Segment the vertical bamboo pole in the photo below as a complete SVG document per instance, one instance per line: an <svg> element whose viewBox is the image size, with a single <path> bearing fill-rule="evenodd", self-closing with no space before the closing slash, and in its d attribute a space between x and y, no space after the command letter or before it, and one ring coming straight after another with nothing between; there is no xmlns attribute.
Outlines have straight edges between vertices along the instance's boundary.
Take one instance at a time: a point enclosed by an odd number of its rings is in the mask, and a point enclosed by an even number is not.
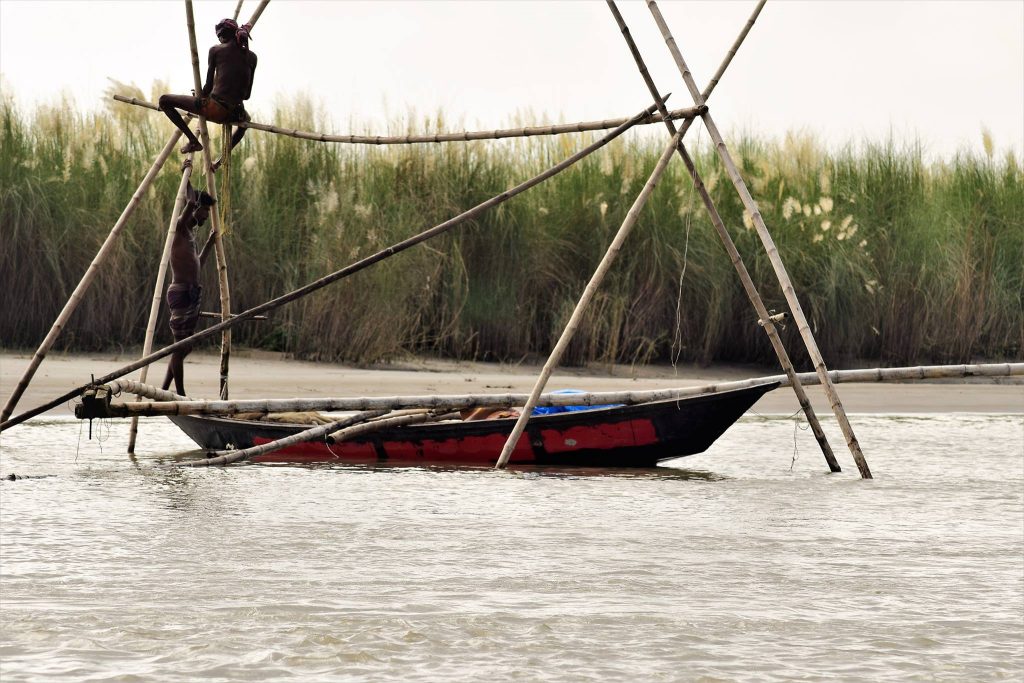
<svg viewBox="0 0 1024 683"><path fill-rule="evenodd" d="M872 478L871 472L834 386L787 272L772 238L754 201L741 176L710 113L705 111L702 118L734 186L751 218L775 272L794 319L833 411L862 477L866 479ZM665 40L680 73L697 106L705 104L702 95L697 89L696 84L655 1L647 0L648 7Z"/></svg>
<svg viewBox="0 0 1024 683"><path fill-rule="evenodd" d="M230 291L227 261L219 215L219 207L209 213L214 239L214 243L220 295L221 317L222 322L230 320ZM216 179L212 167L213 160L207 124L205 117L199 116L200 141L204 147L203 152L205 175L207 182L207 191L216 201L217 197ZM192 0L185 0L187 24L191 54L195 90L197 97L201 95L203 85L200 73L197 44L195 35L194 16ZM231 346L231 333L229 329L222 331L221 344L220 373L220 397L225 400L229 397L228 381Z"/></svg>
<svg viewBox="0 0 1024 683"><path fill-rule="evenodd" d="M182 211L185 202L186 190L191 174L191 163L183 171L181 180L175 200L163 249L160 259L143 346L142 357L148 356L152 351L155 330L158 319L170 252L174 237L178 218ZM128 454L134 454L138 428L138 417L134 415L131 421L129 439L127 449ZM149 365L140 370L139 383L146 383ZM187 159L192 160L191 153Z"/></svg>
<svg viewBox="0 0 1024 683"><path fill-rule="evenodd" d="M19 382L0 414L0 422L6 421L10 416L42 361L63 329L72 314L91 285L99 269L109 254L116 240L168 157L174 149L182 133L176 130L158 156L96 254L93 260L35 353Z"/></svg>
<svg viewBox="0 0 1024 683"><path fill-rule="evenodd" d="M810 401L757 289L753 282L721 217L684 145L680 142L678 151L690 174L695 187L709 214L713 224L738 274L745 291L760 319L783 369L790 381L796 397L831 472L840 472L841 468L822 428ZM613 1L609 0L608 5L625 39L648 89L655 98L662 113L666 110L663 102L624 20ZM705 91L705 99L711 93L751 27L764 4L763 0L758 5ZM666 127L671 135L676 135L675 123L665 118ZM690 126L685 124L678 135L683 136Z"/></svg>
<svg viewBox="0 0 1024 683"><path fill-rule="evenodd" d="M496 464L496 468L504 468L517 444L536 404L553 370L558 364L565 350L575 333L589 304L622 247L623 243L638 219L640 212L663 174L680 140L680 136L676 134L659 159L647 182L634 202L585 289L560 337L537 379L526 404L503 448Z"/></svg>

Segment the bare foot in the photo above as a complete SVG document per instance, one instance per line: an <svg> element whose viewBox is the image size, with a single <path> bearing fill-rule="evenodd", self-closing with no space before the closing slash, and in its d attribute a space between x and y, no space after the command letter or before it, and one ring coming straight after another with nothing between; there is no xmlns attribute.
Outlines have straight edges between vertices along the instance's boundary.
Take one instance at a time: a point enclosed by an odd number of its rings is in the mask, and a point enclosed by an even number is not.
<svg viewBox="0 0 1024 683"><path fill-rule="evenodd" d="M191 141L186 144L180 149L181 153L186 154L194 152L198 152L203 150L202 144L198 141Z"/></svg>

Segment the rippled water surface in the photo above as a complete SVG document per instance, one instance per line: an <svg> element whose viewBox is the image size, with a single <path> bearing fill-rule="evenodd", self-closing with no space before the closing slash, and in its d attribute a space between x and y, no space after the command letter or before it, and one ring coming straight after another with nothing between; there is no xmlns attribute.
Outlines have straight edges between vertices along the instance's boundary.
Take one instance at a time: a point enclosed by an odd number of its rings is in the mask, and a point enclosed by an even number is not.
<svg viewBox="0 0 1024 683"><path fill-rule="evenodd" d="M843 450L844 473L830 476L811 436L786 419L743 418L707 453L645 471L513 471L260 466L191 470L153 468L191 444L175 427L159 419L143 422L137 464L123 455L127 424L103 425L89 442L79 423L67 419L33 421L3 434L0 471L33 477L0 483L0 677L3 681L454 680L1020 680L1024 665L1024 421L1021 416L937 415L901 418L852 417L876 479L863 482ZM826 423L838 453L843 439Z"/></svg>

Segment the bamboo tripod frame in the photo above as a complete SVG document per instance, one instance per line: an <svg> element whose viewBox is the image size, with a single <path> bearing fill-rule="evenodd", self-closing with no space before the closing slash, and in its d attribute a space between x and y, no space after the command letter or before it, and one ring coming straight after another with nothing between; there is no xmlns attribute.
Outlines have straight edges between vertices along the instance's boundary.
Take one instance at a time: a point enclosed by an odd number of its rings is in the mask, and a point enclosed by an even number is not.
<svg viewBox="0 0 1024 683"><path fill-rule="evenodd" d="M760 294L753 282L731 237L693 162L684 145L680 142L678 151L690 175L695 187L734 266L746 293L754 308L784 371L788 376L795 395L831 472L840 472L841 468L823 430L807 394L796 375L796 371L778 333ZM626 42L649 91L656 95L658 91L654 82L622 16L614 2L609 1L608 6ZM763 0L757 6L712 79L701 95L703 102L709 97L765 4ZM675 125L670 121L666 121L666 126L670 134L675 135ZM684 135L688 128L688 124L683 130Z"/></svg>
<svg viewBox="0 0 1024 683"><path fill-rule="evenodd" d="M754 200L748 190L709 111L705 110L701 116L707 130L738 194L751 218L775 272L794 319L844 437L862 478L871 479L872 475L837 392L828 375L828 371L781 257ZM661 33L683 79L696 105L704 105L704 100L661 13L654 0L647 0L647 5Z"/></svg>

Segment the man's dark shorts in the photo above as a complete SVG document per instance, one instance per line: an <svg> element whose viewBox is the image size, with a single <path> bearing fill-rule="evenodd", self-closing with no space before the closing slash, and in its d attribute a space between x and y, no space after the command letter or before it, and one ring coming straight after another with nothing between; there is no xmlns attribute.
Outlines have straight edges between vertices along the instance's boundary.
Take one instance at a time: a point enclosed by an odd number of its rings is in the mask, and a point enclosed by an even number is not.
<svg viewBox="0 0 1024 683"><path fill-rule="evenodd" d="M191 336L195 333L199 318L202 287L198 285L185 283L172 283L167 290L166 300L170 311L170 327L175 340L179 341Z"/></svg>
<svg viewBox="0 0 1024 683"><path fill-rule="evenodd" d="M247 122L252 120L241 104L234 105L212 95L208 97L197 97L195 102L196 112L211 122L222 124L229 123Z"/></svg>

